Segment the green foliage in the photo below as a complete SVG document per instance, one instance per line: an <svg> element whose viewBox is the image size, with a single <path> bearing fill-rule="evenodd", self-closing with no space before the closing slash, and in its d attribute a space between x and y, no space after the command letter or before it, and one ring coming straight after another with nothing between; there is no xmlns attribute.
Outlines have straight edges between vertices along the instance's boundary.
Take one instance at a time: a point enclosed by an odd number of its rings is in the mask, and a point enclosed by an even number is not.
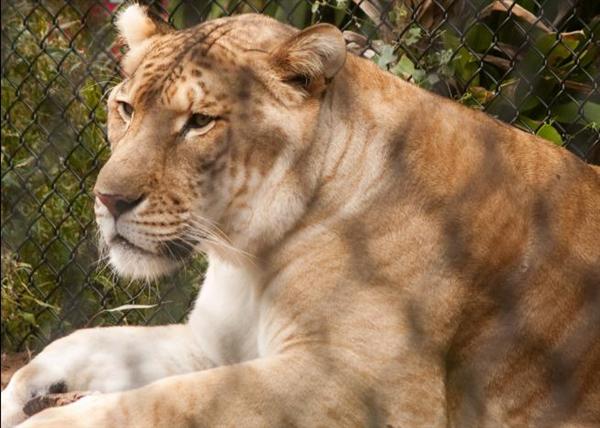
<svg viewBox="0 0 600 428"><path fill-rule="evenodd" d="M588 13L571 20L570 13L560 17L547 16L558 5L557 1L549 1L544 5L547 20L553 18L561 32L553 32L536 17L543 12L537 2L519 1L510 15L498 1L482 0L477 2L479 12L476 17L474 12L458 16L435 14L438 7L433 3L418 10L416 23L412 20L415 14L410 1L397 1L390 17L401 37L398 43L382 40L375 58L378 65L405 79L431 90L453 98L473 108L485 110L491 114L560 145L568 144L582 155L596 142L600 140L600 94L597 88L600 77L600 16ZM458 10L460 2L442 2L450 10Z"/></svg>
<svg viewBox="0 0 600 428"><path fill-rule="evenodd" d="M236 0L200 0L192 2L170 1L168 9L169 13L169 19L176 28L185 28L208 19L213 19L232 14L257 12L270 16L280 21L298 28L304 28L317 22L328 22L339 27L359 29L364 33L374 34L376 28L359 8L354 7L354 13L349 12L353 2L349 0L282 1L276 2L269 0L247 0L243 2Z"/></svg>
<svg viewBox="0 0 600 428"><path fill-rule="evenodd" d="M99 10L90 10L84 26L77 9L64 6L64 2L44 2L46 8L35 7L38 2L22 1L13 8L3 6L2 134L2 290L2 348L6 350L28 347L37 348L51 338L82 326L121 323L169 322L180 319L186 312L204 269L203 260L195 262L197 268L157 284L125 283L118 281L104 262L99 262L91 191L99 168L108 155L104 130L106 118L104 94L118 79L114 61L104 49L112 43L110 20ZM105 310L133 303L159 306L122 308L111 312Z"/></svg>

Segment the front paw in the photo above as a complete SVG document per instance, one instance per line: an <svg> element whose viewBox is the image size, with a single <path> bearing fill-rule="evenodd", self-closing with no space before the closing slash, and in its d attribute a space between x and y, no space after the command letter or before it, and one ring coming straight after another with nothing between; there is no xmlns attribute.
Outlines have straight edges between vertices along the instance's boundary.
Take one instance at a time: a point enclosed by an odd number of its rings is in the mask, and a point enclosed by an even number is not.
<svg viewBox="0 0 600 428"><path fill-rule="evenodd" d="M57 428L61 427L78 428L86 428L107 427L112 426L108 418L110 413L111 401L104 399L102 394L83 397L74 403L61 407L55 407L44 410L21 423L17 428Z"/></svg>
<svg viewBox="0 0 600 428"><path fill-rule="evenodd" d="M12 428L23 421L29 416L24 408L28 402L37 397L53 393L61 393L67 391L67 386L65 380L65 372L61 367L60 360L46 362L42 360L38 357L16 371L12 376L9 383L1 393L1 411L0 424L1 428Z"/></svg>
<svg viewBox="0 0 600 428"><path fill-rule="evenodd" d="M75 392L69 391L74 383L66 380L68 376L68 367L50 353L44 355L42 354L25 366L15 372L6 388L1 394L1 413L0 424L1 428L13 428L33 414L39 412L47 407L60 406L90 394L90 392Z"/></svg>
<svg viewBox="0 0 600 428"><path fill-rule="evenodd" d="M125 389L131 386L127 374L126 360L122 359L118 352L109 352L109 347L103 346L111 335L111 331L103 329L89 329L78 331L54 342L48 346L28 364L14 374L7 387L2 393L2 407L1 428L12 428L27 418L27 411L23 411L23 407L34 398L49 394L79 391L99 391L104 392Z"/></svg>
<svg viewBox="0 0 600 428"><path fill-rule="evenodd" d="M38 365L30 363L16 372L11 379L10 383L1 394L1 415L0 424L1 428L11 428L23 421L29 416L26 411L25 406L33 399L40 396L51 393L60 393L66 391L66 385L50 371L43 373Z"/></svg>

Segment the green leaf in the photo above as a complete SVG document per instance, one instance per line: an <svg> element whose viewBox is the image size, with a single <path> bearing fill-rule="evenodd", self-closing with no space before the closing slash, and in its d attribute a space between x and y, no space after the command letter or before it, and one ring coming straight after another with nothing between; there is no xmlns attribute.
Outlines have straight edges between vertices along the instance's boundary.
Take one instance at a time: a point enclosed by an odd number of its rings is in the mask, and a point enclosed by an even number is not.
<svg viewBox="0 0 600 428"><path fill-rule="evenodd" d="M561 135L551 123L545 123L540 121L534 120L528 117L520 115L516 124L522 129L528 132L535 132L536 135L548 140L557 145L562 145L563 141Z"/></svg>
<svg viewBox="0 0 600 428"><path fill-rule="evenodd" d="M35 317L33 313L22 311L20 312L19 313L20 317L29 324L36 326L37 326L37 322Z"/></svg>
<svg viewBox="0 0 600 428"><path fill-rule="evenodd" d="M583 110L585 119L589 122L596 123L600 123L600 104L589 101L583 105Z"/></svg>
<svg viewBox="0 0 600 428"><path fill-rule="evenodd" d="M558 122L567 123L577 123L585 125L592 123L600 123L600 104L594 102L588 101L582 105L576 101L572 101L567 103L556 106L552 110L553 115Z"/></svg>
<svg viewBox="0 0 600 428"><path fill-rule="evenodd" d="M405 55L403 55L394 67L390 71L395 74L401 77L406 76L410 76L414 73L415 69L414 63Z"/></svg>
<svg viewBox="0 0 600 428"><path fill-rule="evenodd" d="M534 120L526 116L522 115L520 115L517 120L516 125L520 128L526 131L526 132L533 133L541 126L542 122Z"/></svg>
<svg viewBox="0 0 600 428"><path fill-rule="evenodd" d="M487 27L481 23L477 23L470 27L466 34L466 44L473 50L477 52L483 52L490 48L492 44L493 39L493 35Z"/></svg>
<svg viewBox="0 0 600 428"><path fill-rule="evenodd" d="M424 79L426 75L425 71L416 68L413 62L405 55L403 55L393 68L390 71L394 74L406 80L412 78L416 83L420 83Z"/></svg>
<svg viewBox="0 0 600 428"><path fill-rule="evenodd" d="M471 85L478 85L479 83L478 75L479 65L479 60L465 48L461 48L452 60L454 73L459 80L464 83L470 82Z"/></svg>
<svg viewBox="0 0 600 428"><path fill-rule="evenodd" d="M448 50L453 51L457 49L458 49L461 44L461 43L460 39L446 30L442 32L442 38L444 45Z"/></svg>
<svg viewBox="0 0 600 428"><path fill-rule="evenodd" d="M540 99L536 94L528 96L524 99L518 96L515 100L519 99L519 107L518 105L519 112L523 113L528 112L536 108L540 103Z"/></svg>
<svg viewBox="0 0 600 428"><path fill-rule="evenodd" d="M548 64L552 66L556 65L571 56L580 43L585 38L583 31L575 31L568 33L551 33L542 35L536 40L535 45L539 51L538 55L541 61L540 53L545 56Z"/></svg>
<svg viewBox="0 0 600 428"><path fill-rule="evenodd" d="M549 123L545 123L537 130L536 135L548 140L557 145L562 146L563 142L562 138L559 132Z"/></svg>
<svg viewBox="0 0 600 428"><path fill-rule="evenodd" d="M416 26L412 26L404 35L402 39L403 44L407 46L411 46L415 44L421 39L422 35L422 31L420 27Z"/></svg>
<svg viewBox="0 0 600 428"><path fill-rule="evenodd" d="M387 69L388 65L396 61L397 57L394 53L394 48L390 45L384 45L382 49L380 54L375 57L376 62L379 67L383 69Z"/></svg>
<svg viewBox="0 0 600 428"><path fill-rule="evenodd" d="M547 60L550 65L555 65L567 58L571 57L581 42L584 41L584 35L583 31L575 31L568 33L563 33L559 34L560 41L558 45L550 53Z"/></svg>

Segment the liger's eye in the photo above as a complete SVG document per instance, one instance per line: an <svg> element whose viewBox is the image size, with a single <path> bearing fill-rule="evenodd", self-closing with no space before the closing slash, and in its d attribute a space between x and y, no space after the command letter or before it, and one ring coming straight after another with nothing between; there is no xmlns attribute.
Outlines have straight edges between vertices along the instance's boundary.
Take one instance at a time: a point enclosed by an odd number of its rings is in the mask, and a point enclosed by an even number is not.
<svg viewBox="0 0 600 428"><path fill-rule="evenodd" d="M217 118L218 117L210 116L205 114L199 113L195 113L189 118L184 127L181 134L185 135L189 132L194 131L194 135L202 135L210 131L213 127Z"/></svg>
<svg viewBox="0 0 600 428"><path fill-rule="evenodd" d="M204 127L208 125L215 119L214 117L199 113L196 113L191 116L186 125L186 128L191 129L199 129Z"/></svg>
<svg viewBox="0 0 600 428"><path fill-rule="evenodd" d="M128 103L123 101L119 101L118 104L119 113L120 113L124 120L130 120L133 114L134 110L131 104Z"/></svg>

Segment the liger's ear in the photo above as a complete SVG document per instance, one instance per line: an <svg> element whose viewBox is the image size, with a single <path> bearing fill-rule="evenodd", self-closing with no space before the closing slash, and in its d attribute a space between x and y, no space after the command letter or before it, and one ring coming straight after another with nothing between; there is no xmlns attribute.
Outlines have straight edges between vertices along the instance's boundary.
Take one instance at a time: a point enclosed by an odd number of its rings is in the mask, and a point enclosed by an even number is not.
<svg viewBox="0 0 600 428"><path fill-rule="evenodd" d="M277 72L283 80L304 81L309 82L322 77L327 81L334 77L344 64L346 57L346 48L344 39L340 30L329 24L318 24L301 31L279 45L272 53L273 64Z"/></svg>
<svg viewBox="0 0 600 428"><path fill-rule="evenodd" d="M137 4L132 4L117 15L116 22L116 26L120 35L129 49L127 53L121 60L121 71L126 77L132 75L151 46L151 41L154 36L169 33L172 29L158 17L153 16L150 12L147 7Z"/></svg>
<svg viewBox="0 0 600 428"><path fill-rule="evenodd" d="M116 19L116 26L121 36L124 40L130 50L134 50L146 40L152 36L168 32L167 26L151 16L147 7L137 4L131 4L124 9L118 15Z"/></svg>

